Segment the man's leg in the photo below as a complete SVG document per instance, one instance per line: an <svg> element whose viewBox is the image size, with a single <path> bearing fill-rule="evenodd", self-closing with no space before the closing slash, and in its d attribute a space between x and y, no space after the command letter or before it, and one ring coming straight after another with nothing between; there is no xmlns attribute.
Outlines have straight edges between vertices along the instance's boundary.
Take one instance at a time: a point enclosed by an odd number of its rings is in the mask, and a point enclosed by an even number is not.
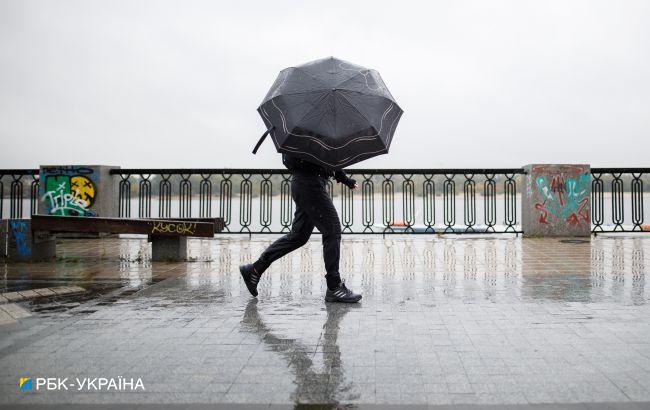
<svg viewBox="0 0 650 410"><path fill-rule="evenodd" d="M362 299L362 295L355 293L346 286L342 281L340 277L339 266L340 253L341 231L340 221L334 205L323 184L318 191L313 193L306 201L309 205L304 208L312 221L322 234L324 260L327 273L326 277L328 290L326 291L325 298L325 302L356 303Z"/></svg>
<svg viewBox="0 0 650 410"><path fill-rule="evenodd" d="M246 264L239 267L242 277L250 293L254 296L258 296L257 286L263 272L276 260L305 244L309 239L314 227L310 219L296 199L296 195L305 188L301 185L296 185L292 180L292 194L293 198L296 203L296 209L292 226L291 231L286 235L277 240L264 250L256 262L250 264Z"/></svg>
<svg viewBox="0 0 650 410"><path fill-rule="evenodd" d="M296 210L294 214L291 231L286 235L278 239L265 249L253 266L256 273L261 274L276 260L302 246L308 241L314 228L314 224L310 220L308 216L298 204L296 204Z"/></svg>
<svg viewBox="0 0 650 410"><path fill-rule="evenodd" d="M335 302L354 303L360 301L362 296L353 292L341 281L339 268L341 233L341 227L338 214L326 189L326 182L322 179L301 179L296 183L300 188L294 198L295 202L303 209L311 222L318 228L322 235L324 261L326 270L327 289L325 297L325 302Z"/></svg>
<svg viewBox="0 0 650 410"><path fill-rule="evenodd" d="M333 203L324 186L315 183L309 191L309 195L302 195L297 197L297 203L298 201L311 221L322 234L323 254L326 272L327 287L331 290L337 288L341 282L339 268L341 233L341 227L338 215Z"/></svg>

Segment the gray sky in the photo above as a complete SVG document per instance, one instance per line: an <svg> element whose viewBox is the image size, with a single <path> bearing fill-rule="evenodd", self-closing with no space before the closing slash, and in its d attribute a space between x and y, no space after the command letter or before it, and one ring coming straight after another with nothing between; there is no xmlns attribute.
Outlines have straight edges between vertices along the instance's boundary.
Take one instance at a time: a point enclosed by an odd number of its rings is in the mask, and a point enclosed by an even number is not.
<svg viewBox="0 0 650 410"><path fill-rule="evenodd" d="M457 1L235 1L66 1L0 0L0 168L29 168L44 164L112 164L124 167L282 167L281 160L268 139L255 157L250 151L265 128L255 109L282 68L331 55L378 70L404 112L389 153L353 166L359 168L386 167L516 167L533 162L590 163L594 166L650 166L650 1Z"/></svg>

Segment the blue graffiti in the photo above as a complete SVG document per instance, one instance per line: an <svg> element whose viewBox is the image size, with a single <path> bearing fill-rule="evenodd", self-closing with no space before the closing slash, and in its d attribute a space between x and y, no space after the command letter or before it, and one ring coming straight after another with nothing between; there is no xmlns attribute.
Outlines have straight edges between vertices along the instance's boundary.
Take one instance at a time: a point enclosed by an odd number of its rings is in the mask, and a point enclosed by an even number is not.
<svg viewBox="0 0 650 410"><path fill-rule="evenodd" d="M577 223L581 220L589 222L589 216L585 206L588 201L588 194L591 181L589 173L581 173L578 178L567 178L555 176L550 184L546 176L539 176L536 180L536 186L543 199L543 203L535 205L536 209L544 213L540 217L540 223L547 223L547 212L559 220L565 220L572 223Z"/></svg>
<svg viewBox="0 0 650 410"><path fill-rule="evenodd" d="M10 237L12 237L14 241L17 253L19 255L23 257L27 257L31 256L31 247L28 241L29 226L27 221L21 220L9 220L9 231Z"/></svg>

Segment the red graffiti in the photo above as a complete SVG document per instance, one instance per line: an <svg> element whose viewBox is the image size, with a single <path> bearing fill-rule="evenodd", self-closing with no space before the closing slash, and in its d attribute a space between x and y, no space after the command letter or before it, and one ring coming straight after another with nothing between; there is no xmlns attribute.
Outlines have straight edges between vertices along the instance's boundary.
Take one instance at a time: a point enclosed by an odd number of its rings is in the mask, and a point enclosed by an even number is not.
<svg viewBox="0 0 650 410"><path fill-rule="evenodd" d="M547 224L548 211L545 209L545 205L543 204L537 203L533 206L539 211L540 211L539 219L539 223L543 224Z"/></svg>
<svg viewBox="0 0 650 410"><path fill-rule="evenodd" d="M588 201L585 197L580 203L576 214L575 211L566 217L565 221L571 225L579 225L581 220L586 223L590 223L590 217L589 210L585 209L588 205Z"/></svg>
<svg viewBox="0 0 650 410"><path fill-rule="evenodd" d="M567 217L566 220L567 223L574 226L579 224L579 221L577 215L574 213L573 213Z"/></svg>
<svg viewBox="0 0 650 410"><path fill-rule="evenodd" d="M555 193L559 202L560 206L565 206L565 187L566 183L564 175L557 175L553 177L550 186L551 192Z"/></svg>

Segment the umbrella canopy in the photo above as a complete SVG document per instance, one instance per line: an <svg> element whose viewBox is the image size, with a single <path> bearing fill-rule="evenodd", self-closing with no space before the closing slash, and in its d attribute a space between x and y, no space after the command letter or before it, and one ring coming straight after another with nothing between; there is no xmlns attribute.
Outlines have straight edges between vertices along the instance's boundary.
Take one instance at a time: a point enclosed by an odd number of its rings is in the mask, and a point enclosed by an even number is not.
<svg viewBox="0 0 650 410"><path fill-rule="evenodd" d="M398 122L403 112L386 87L378 72L334 57L329 57L282 70L258 109L268 131L262 137L253 151L255 153L267 134L271 135L277 151L294 155L329 169L340 169L368 158L387 153Z"/></svg>

